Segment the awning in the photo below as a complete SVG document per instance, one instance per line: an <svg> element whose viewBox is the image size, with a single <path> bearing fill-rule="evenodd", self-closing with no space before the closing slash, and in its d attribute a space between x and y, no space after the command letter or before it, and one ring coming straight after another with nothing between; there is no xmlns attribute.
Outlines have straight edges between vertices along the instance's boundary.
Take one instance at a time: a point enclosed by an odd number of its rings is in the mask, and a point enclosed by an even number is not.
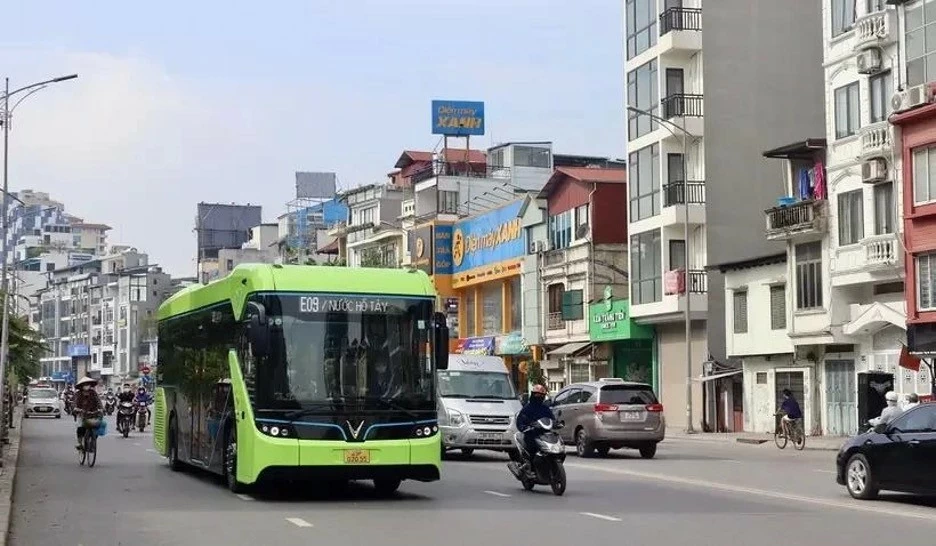
<svg viewBox="0 0 936 546"><path fill-rule="evenodd" d="M701 376L698 378L694 379L694 381L701 382L705 382L719 379L736 375L742 373L743 371L742 369L738 369L707 376Z"/></svg>
<svg viewBox="0 0 936 546"><path fill-rule="evenodd" d="M586 351L591 346L591 342L581 342L577 343L569 343L547 353L547 354L559 356L561 357L576 356Z"/></svg>
<svg viewBox="0 0 936 546"><path fill-rule="evenodd" d="M843 333L847 335L866 334L872 333L888 325L894 325L906 330L906 317L898 311L880 302L876 302L868 307L865 311L854 320L848 323L843 326Z"/></svg>

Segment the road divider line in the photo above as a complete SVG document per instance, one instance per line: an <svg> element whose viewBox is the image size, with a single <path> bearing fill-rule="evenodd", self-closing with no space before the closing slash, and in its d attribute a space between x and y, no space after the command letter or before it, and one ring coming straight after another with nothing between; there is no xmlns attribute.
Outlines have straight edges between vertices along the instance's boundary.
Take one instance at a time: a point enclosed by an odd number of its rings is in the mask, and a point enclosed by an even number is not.
<svg viewBox="0 0 936 546"><path fill-rule="evenodd" d="M580 515L586 516L607 521L618 522L622 521L622 519L606 515L596 513L586 512L580 512Z"/></svg>
<svg viewBox="0 0 936 546"><path fill-rule="evenodd" d="M485 490L484 493L494 496L504 498L508 498L512 497L512 495L498 492L497 491Z"/></svg>
<svg viewBox="0 0 936 546"><path fill-rule="evenodd" d="M880 503L868 503L861 501L849 502L798 495L690 478L616 468L609 468L586 464L572 463L566 462L565 467L622 475L645 480L662 482L678 485L752 495L781 500L793 501L834 508L859 511L878 515L908 518L928 521L936 523L936 513L912 512L905 509L895 509L884 506Z"/></svg>
<svg viewBox="0 0 936 546"><path fill-rule="evenodd" d="M237 494L236 496L240 499L244 501L253 501L256 500L252 497L248 495L244 494Z"/></svg>
<svg viewBox="0 0 936 546"><path fill-rule="evenodd" d="M301 518L292 517L284 519L298 527L306 528L313 527L313 525Z"/></svg>

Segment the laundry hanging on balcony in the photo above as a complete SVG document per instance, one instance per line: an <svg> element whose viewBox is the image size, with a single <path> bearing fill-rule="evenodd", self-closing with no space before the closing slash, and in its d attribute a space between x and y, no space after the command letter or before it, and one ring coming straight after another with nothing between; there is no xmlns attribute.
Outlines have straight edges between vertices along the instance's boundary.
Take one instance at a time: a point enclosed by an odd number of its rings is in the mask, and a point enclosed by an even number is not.
<svg viewBox="0 0 936 546"><path fill-rule="evenodd" d="M813 178L814 182L813 187L813 199L826 199L826 190L825 171L823 163L817 161L813 168Z"/></svg>
<svg viewBox="0 0 936 546"><path fill-rule="evenodd" d="M811 174L811 169L803 168L798 171L798 198L801 200L808 200L812 198L813 194L813 182Z"/></svg>

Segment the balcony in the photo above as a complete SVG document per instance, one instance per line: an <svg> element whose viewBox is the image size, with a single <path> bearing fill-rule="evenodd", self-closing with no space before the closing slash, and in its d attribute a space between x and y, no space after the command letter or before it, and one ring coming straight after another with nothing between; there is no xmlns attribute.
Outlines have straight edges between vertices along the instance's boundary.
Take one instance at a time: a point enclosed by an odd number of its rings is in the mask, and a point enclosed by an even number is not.
<svg viewBox="0 0 936 546"><path fill-rule="evenodd" d="M667 295L682 294L686 293L687 283L687 276L685 270L681 269L667 272L664 276L664 292ZM707 294L707 272L704 270L689 270L688 275L688 289L690 294Z"/></svg>
<svg viewBox="0 0 936 546"><path fill-rule="evenodd" d="M435 161L422 169L413 173L410 178L412 185L432 178L436 176L455 176L477 178L486 178L511 179L510 167L461 162L455 162Z"/></svg>
<svg viewBox="0 0 936 546"><path fill-rule="evenodd" d="M896 42L898 29L896 14L896 10L888 9L870 13L856 19L855 28L854 51L858 52L869 47L880 47Z"/></svg>
<svg viewBox="0 0 936 546"><path fill-rule="evenodd" d="M663 206L667 207L689 203L690 204L705 204L705 183L700 181L676 181L662 185L662 192L664 201Z"/></svg>
<svg viewBox="0 0 936 546"><path fill-rule="evenodd" d="M566 327L566 322L563 320L561 312L551 312L547 314L547 326L548 330L564 330Z"/></svg>
<svg viewBox="0 0 936 546"><path fill-rule="evenodd" d="M682 93L669 95L661 100L661 109L664 118L669 119L676 117L703 117L703 95L699 94L688 94Z"/></svg>
<svg viewBox="0 0 936 546"><path fill-rule="evenodd" d="M896 234L885 234L867 237L861 240L861 244L864 249L867 268L881 268L892 267L896 265L900 262L900 255L902 251Z"/></svg>
<svg viewBox="0 0 936 546"><path fill-rule="evenodd" d="M702 31L702 8L673 7L664 11L659 17L660 37L664 36L672 31Z"/></svg>
<svg viewBox="0 0 936 546"><path fill-rule="evenodd" d="M878 157L890 158L893 146L891 125L887 120L862 127L859 131L860 137L860 160L866 160Z"/></svg>
<svg viewBox="0 0 936 546"><path fill-rule="evenodd" d="M766 209L766 236L768 240L788 240L800 235L810 235L823 233L826 227L826 202L822 200L805 200L793 204Z"/></svg>

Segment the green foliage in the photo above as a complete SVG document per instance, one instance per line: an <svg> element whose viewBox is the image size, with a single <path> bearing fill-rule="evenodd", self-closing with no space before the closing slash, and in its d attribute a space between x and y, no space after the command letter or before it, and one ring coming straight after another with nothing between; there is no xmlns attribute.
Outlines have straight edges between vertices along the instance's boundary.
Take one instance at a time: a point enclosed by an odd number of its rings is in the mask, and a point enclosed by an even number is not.
<svg viewBox="0 0 936 546"><path fill-rule="evenodd" d="M539 384L546 385L546 379L539 362L531 360L528 364L527 373L527 377L529 384L534 385Z"/></svg>
<svg viewBox="0 0 936 546"><path fill-rule="evenodd" d="M10 375L14 376L20 384L27 384L30 377L34 378L40 376L40 366L39 359L48 349L40 340L39 333L30 327L27 321L22 317L9 316L9 363Z"/></svg>

